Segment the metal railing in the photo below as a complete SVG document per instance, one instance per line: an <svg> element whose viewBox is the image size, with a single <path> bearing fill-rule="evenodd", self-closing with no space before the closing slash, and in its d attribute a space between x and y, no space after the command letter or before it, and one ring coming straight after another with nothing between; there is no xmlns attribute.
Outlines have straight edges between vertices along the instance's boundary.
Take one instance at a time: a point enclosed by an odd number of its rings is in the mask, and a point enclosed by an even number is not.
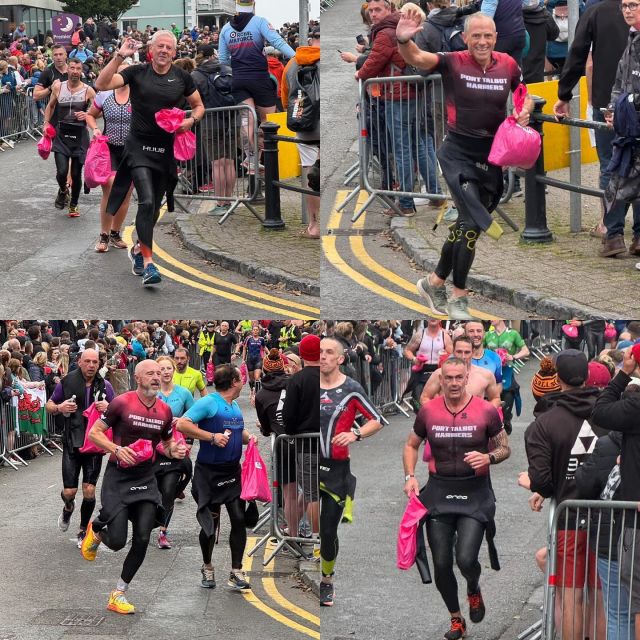
<svg viewBox="0 0 640 640"><path fill-rule="evenodd" d="M27 137L35 141L36 136L40 134L44 116L45 101L35 101L33 97L33 88L10 90L6 84L0 92L0 140L12 148L18 139Z"/></svg>
<svg viewBox="0 0 640 640"><path fill-rule="evenodd" d="M303 549L302 544L319 544L319 533L312 531L310 537L300 537L298 527L304 516L304 510L300 511L300 501L304 506L311 505L312 510L318 508L318 452L319 433L306 433L293 436L285 434L271 437L271 474L272 500L269 510L264 512L253 531L257 531L262 527L268 524L269 530L247 554L251 557L271 539L275 538L276 544L271 553L263 562L264 567L285 547L297 557L309 558L310 554ZM319 512L311 516L311 520L320 516Z"/></svg>

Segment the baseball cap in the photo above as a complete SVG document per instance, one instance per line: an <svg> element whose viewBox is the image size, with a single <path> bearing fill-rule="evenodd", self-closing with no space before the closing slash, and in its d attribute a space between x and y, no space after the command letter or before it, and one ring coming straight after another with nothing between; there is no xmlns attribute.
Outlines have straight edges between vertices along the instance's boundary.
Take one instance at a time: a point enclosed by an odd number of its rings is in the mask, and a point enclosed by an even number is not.
<svg viewBox="0 0 640 640"><path fill-rule="evenodd" d="M581 351L574 349L566 349L557 354L555 363L559 380L570 386L577 387L582 386L588 378L588 361L586 355Z"/></svg>
<svg viewBox="0 0 640 640"><path fill-rule="evenodd" d="M611 379L611 374L605 365L601 363L592 361L588 363L588 376L585 385L594 387L603 388L607 386Z"/></svg>

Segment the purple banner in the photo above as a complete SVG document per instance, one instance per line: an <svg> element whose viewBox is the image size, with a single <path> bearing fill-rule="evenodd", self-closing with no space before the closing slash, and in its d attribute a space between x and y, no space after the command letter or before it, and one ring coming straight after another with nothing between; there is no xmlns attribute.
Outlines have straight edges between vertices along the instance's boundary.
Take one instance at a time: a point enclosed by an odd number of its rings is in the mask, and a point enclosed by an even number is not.
<svg viewBox="0 0 640 640"><path fill-rule="evenodd" d="M54 44L61 44L68 48L71 47L71 38L73 34L75 26L79 23L82 24L82 17L69 13L61 13L51 18L51 27L53 34Z"/></svg>

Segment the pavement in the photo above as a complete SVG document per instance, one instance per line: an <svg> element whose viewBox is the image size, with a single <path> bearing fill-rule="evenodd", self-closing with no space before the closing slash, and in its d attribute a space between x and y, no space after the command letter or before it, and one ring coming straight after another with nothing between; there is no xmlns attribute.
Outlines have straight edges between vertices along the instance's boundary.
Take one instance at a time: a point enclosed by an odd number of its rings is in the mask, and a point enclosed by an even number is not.
<svg viewBox="0 0 640 640"><path fill-rule="evenodd" d="M60 452L53 456L43 455L16 471L6 467L0 469L2 564L3 576L0 603L0 638L8 640L109 640L113 638L168 640L185 640L195 638L259 638L263 640L299 640L306 637L321 640L318 597L302 582L296 560L280 554L272 563L262 566L272 547L270 543L250 558L245 554L243 565L252 586L251 593L239 593L225 586L230 564L228 516L223 512L221 533L213 554L218 586L213 590L200 588L202 559L198 539L199 527L195 518L196 507L188 489L185 500L177 501L169 533L174 547L170 550L158 550L154 531L145 560L129 589L129 598L136 607L136 615L123 616L106 610L108 595L119 575L126 550L114 553L101 546L93 564L82 559L75 542L79 513L79 503L67 533L61 533L56 526L61 506ZM248 390L239 399L248 430L255 432L255 411L248 403ZM248 532L247 553L266 531ZM268 461L268 439L258 436L263 458Z"/></svg>
<svg viewBox="0 0 640 640"><path fill-rule="evenodd" d="M403 486L402 450L413 423L413 416L387 415L390 423L374 436L350 447L352 470L357 479L353 523L339 526L340 551L337 558L335 578L335 606L322 610L322 636L331 640L371 640L398 638L405 640L440 639L448 628L448 613L434 584L423 585L415 568L403 572L396 568L396 539L399 523L406 504ZM517 486L518 473L527 468L523 437L525 429L532 420L533 399L530 390L530 382L538 367L537 360L531 359L518 376L523 398L523 414L515 419L510 439L511 457L490 470L497 501L496 522L497 529L496 544L502 569L497 572L490 569L486 543L481 546L480 560L482 567L481 586L487 609L485 620L478 625L468 624L468 635L475 640L515 640L520 633L541 619L543 575L535 565L534 552L546 542L547 508L540 514L531 512L527 502L528 492ZM456 568L463 615L467 610L463 579ZM416 474L422 486L427 478L426 465L419 463Z"/></svg>

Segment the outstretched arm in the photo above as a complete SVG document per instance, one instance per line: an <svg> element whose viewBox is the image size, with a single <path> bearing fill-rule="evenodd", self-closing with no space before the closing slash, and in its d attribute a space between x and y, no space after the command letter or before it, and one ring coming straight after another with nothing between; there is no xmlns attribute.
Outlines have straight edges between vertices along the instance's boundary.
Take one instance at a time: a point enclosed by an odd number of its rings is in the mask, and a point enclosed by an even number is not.
<svg viewBox="0 0 640 640"><path fill-rule="evenodd" d="M408 64L426 71L430 71L436 67L439 61L438 55L420 50L412 39L422 28L422 19L420 14L414 9L410 9L400 18L396 30L396 36L399 52L403 58Z"/></svg>

